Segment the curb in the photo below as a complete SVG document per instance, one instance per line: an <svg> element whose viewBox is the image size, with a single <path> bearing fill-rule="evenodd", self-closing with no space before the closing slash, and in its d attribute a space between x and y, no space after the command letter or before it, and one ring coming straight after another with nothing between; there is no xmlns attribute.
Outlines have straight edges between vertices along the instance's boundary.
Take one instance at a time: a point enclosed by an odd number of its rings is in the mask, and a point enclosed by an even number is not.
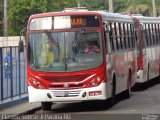
<svg viewBox="0 0 160 120"><path fill-rule="evenodd" d="M6 119L3 120L17 120L18 117L18 119L22 116L32 114L36 112L37 111L42 109L40 105L39 107L36 107L29 110L25 111L21 113L15 114L10 117Z"/></svg>
<svg viewBox="0 0 160 120"><path fill-rule="evenodd" d="M0 110L7 108L11 106L14 106L22 103L28 100L28 96L18 99L14 100L1 104L0 105Z"/></svg>
<svg viewBox="0 0 160 120"><path fill-rule="evenodd" d="M36 107L29 110L25 111L21 113L19 113L15 116L19 116L31 114L35 113L37 111L41 110L43 108L40 106L38 107Z"/></svg>

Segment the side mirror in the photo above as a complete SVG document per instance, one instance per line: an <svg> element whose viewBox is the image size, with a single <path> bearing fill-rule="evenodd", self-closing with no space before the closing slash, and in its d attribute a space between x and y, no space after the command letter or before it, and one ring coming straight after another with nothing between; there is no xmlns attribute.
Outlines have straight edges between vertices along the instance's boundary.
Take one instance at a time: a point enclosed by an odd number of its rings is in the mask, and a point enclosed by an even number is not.
<svg viewBox="0 0 160 120"><path fill-rule="evenodd" d="M22 39L22 33L26 31L26 27L24 27L20 32L20 39L18 47L19 51L20 52L24 52L24 43Z"/></svg>
<svg viewBox="0 0 160 120"><path fill-rule="evenodd" d="M108 29L107 23L103 23L103 27L106 33L110 32L109 31L109 27Z"/></svg>
<svg viewBox="0 0 160 120"><path fill-rule="evenodd" d="M24 44L22 40L20 39L18 48L19 50L19 52L24 52Z"/></svg>

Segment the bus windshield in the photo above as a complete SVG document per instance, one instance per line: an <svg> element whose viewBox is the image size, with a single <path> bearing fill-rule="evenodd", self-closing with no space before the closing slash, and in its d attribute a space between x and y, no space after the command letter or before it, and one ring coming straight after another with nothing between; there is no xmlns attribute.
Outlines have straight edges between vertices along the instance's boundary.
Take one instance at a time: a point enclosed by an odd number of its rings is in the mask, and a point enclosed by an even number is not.
<svg viewBox="0 0 160 120"><path fill-rule="evenodd" d="M88 31L84 29L82 29L78 31L64 32L46 32L30 33L29 35L28 52L29 64L31 68L38 71L55 72L74 71L79 71L93 68L97 67L101 65L103 61L102 43L101 32L98 30L92 30Z"/></svg>

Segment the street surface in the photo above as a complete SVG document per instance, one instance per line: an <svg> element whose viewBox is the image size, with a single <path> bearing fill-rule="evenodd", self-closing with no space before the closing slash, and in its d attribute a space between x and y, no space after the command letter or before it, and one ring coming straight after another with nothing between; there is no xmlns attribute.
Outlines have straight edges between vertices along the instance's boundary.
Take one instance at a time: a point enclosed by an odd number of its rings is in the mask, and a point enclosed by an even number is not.
<svg viewBox="0 0 160 120"><path fill-rule="evenodd" d="M136 88L131 94L131 98L127 99L122 98L122 94L117 97L118 100L116 104L112 107L107 107L103 101L99 102L75 103L71 103L61 104L61 103L53 105L52 107L52 111L37 111L36 114L42 113L40 114L51 113L72 113L95 114L134 114L153 113L160 113L160 84L156 82L158 81L158 79L153 81L151 81L149 86L148 89L140 90Z"/></svg>
<svg viewBox="0 0 160 120"><path fill-rule="evenodd" d="M55 119L84 120L112 120L160 120L160 82L156 82L160 80L160 79L157 79L149 83L149 87L147 89L141 90L137 88L132 92L131 96L132 97L128 99L124 99L122 95L120 95L116 98L118 99L116 103L113 107L106 106L106 102L100 101L102 102L87 102L71 103L67 103L63 104L59 103L52 106L52 111L44 111L40 110L32 114L22 116L25 118L35 119L33 118L48 120Z"/></svg>

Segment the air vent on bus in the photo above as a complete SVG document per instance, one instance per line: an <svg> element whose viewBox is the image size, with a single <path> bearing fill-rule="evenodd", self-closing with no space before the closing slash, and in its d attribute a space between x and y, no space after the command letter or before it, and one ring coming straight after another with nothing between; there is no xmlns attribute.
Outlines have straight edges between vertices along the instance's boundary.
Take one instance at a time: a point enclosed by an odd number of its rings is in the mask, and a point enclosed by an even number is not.
<svg viewBox="0 0 160 120"><path fill-rule="evenodd" d="M70 91L65 91L61 90L63 91L54 91L52 92L55 97L75 97L79 96L81 91L80 90Z"/></svg>

